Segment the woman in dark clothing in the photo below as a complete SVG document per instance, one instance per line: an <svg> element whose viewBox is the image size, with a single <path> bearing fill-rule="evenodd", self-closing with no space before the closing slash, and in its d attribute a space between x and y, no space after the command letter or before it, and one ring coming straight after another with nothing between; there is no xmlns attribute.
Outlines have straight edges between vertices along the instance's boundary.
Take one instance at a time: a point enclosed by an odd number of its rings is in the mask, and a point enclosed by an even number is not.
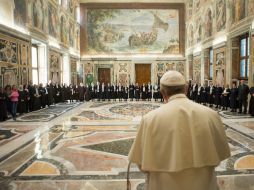
<svg viewBox="0 0 254 190"><path fill-rule="evenodd" d="M11 86L9 85L8 84L5 88L5 92L7 96L6 103L7 111L7 115L8 113L11 114L12 112L12 103L9 97L11 94Z"/></svg>
<svg viewBox="0 0 254 190"><path fill-rule="evenodd" d="M229 100L230 94L230 92L229 85L226 85L226 89L225 87L222 94L222 99L221 97L222 101L222 108L223 106L222 110L227 110L229 106L230 102Z"/></svg>
<svg viewBox="0 0 254 190"><path fill-rule="evenodd" d="M26 107L25 113L28 113L30 111L29 108L30 93L29 92L28 85L24 85L25 100L25 109Z"/></svg>
<svg viewBox="0 0 254 190"><path fill-rule="evenodd" d="M40 84L39 89L38 88L39 92L41 105L42 108L45 108L46 106L46 91L44 87L43 88L43 84Z"/></svg>
<svg viewBox="0 0 254 190"><path fill-rule="evenodd" d="M238 93L238 88L237 90L236 85L234 82L231 90L230 93L230 104L231 112L236 112L238 105L237 101Z"/></svg>
<svg viewBox="0 0 254 190"><path fill-rule="evenodd" d="M127 85L124 87L123 88L123 98L126 102L128 98L128 95L129 89Z"/></svg>
<svg viewBox="0 0 254 190"><path fill-rule="evenodd" d="M41 96L39 92L39 88L38 85L35 85L35 94L33 94L34 100L33 111L37 111L37 110L41 109L41 99L40 98Z"/></svg>
<svg viewBox="0 0 254 190"><path fill-rule="evenodd" d="M55 103L60 103L61 101L61 89L60 85L56 84L55 89L56 93L55 91L55 97L54 100L55 98Z"/></svg>
<svg viewBox="0 0 254 190"><path fill-rule="evenodd" d="M254 86L250 88L249 92L251 96L249 106L249 115L250 113L253 117L254 115Z"/></svg>
<svg viewBox="0 0 254 190"><path fill-rule="evenodd" d="M21 114L26 113L27 108L26 107L26 94L24 90L23 89L23 85L20 85L19 88L19 92L18 90L19 95L18 100L18 106L17 110L18 108L18 112L21 116Z"/></svg>
<svg viewBox="0 0 254 190"><path fill-rule="evenodd" d="M135 87L135 97L136 101L139 101L140 97L140 88L138 84L138 82Z"/></svg>
<svg viewBox="0 0 254 190"><path fill-rule="evenodd" d="M7 105L6 107L7 101L7 95L2 87L0 87L0 121L5 121L7 118Z"/></svg>

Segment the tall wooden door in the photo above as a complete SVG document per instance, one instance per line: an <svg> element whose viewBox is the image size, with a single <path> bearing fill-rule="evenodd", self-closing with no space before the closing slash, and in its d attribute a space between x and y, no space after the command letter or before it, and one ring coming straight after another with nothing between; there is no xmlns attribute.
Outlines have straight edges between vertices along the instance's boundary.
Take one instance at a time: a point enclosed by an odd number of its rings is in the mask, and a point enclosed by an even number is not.
<svg viewBox="0 0 254 190"><path fill-rule="evenodd" d="M99 84L105 83L103 84L111 83L110 68L98 68L98 81L101 83Z"/></svg>
<svg viewBox="0 0 254 190"><path fill-rule="evenodd" d="M142 85L143 83L147 84L147 83L151 82L151 64L136 64L135 67L136 79L136 83L139 83L137 84Z"/></svg>

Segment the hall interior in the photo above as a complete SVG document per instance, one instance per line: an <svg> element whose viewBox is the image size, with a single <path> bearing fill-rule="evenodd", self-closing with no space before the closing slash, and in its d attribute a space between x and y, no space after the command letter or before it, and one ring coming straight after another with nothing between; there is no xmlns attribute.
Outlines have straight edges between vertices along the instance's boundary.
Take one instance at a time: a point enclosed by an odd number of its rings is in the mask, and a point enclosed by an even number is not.
<svg viewBox="0 0 254 190"><path fill-rule="evenodd" d="M183 74L187 81L203 85L215 84L223 87L228 84L231 88L233 83L237 84L243 79L250 88L254 85L254 0L248 0L121 0L0 0L0 88L9 85L41 84L53 83L72 85L97 83L129 85L138 83L138 85L146 84L159 85L160 78L167 70L176 70ZM122 190L126 189L126 175L128 163L127 155L135 138L142 116L161 106L163 102L152 100L128 101L98 101L94 99L87 101L66 101L35 111L18 116L16 122L11 119L0 123L0 190L59 190ZM252 190L254 186L254 118L248 114L240 114L214 108L219 113L224 125L231 151L231 157L220 164L216 169L217 178L220 190ZM132 188L138 190L146 189L145 176L133 163L130 171Z"/></svg>

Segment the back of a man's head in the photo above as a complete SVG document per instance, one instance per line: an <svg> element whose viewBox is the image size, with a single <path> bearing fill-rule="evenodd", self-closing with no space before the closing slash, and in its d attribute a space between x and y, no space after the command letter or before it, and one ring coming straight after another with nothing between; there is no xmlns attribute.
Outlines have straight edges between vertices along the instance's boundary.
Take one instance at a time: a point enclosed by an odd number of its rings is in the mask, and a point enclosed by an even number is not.
<svg viewBox="0 0 254 190"><path fill-rule="evenodd" d="M160 81L160 90L165 100L166 98L166 100L170 97L177 94L183 94L185 93L185 89L186 83L185 79L183 75L177 71L173 71L169 70L171 71L167 71L162 77Z"/></svg>

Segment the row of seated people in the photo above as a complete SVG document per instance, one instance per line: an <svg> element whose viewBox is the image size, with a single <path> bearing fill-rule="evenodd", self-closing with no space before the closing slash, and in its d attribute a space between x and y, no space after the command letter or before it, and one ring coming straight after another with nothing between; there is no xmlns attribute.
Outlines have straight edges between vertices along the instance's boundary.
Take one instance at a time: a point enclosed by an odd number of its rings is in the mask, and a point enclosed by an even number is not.
<svg viewBox="0 0 254 190"><path fill-rule="evenodd" d="M187 92L187 96L192 100L198 103L213 107L224 110L226 110L230 109L231 112L237 112L237 110L239 114L247 114L247 112L253 116L254 116L254 87L249 88L249 86L242 80L238 86L236 82L234 82L233 81L231 89L228 84L224 87L223 87L219 85L213 85L212 81L208 86L197 84L193 84L189 83ZM250 98L249 100L249 96L250 94ZM249 104L249 109L248 107Z"/></svg>
<svg viewBox="0 0 254 190"><path fill-rule="evenodd" d="M155 85L153 86L150 84L139 86L138 84L134 85L132 84L124 86L120 84L116 85L106 85L97 83L96 85L92 84L84 86L81 82L80 85L70 85L62 84L64 85L55 84L51 82L45 85L41 84L37 85L33 85L31 82L29 85L19 85L19 88L17 89L16 85L8 85L4 88L0 88L0 121L4 121L8 119L8 115L12 115L12 116L15 121L18 113L21 115L26 113L39 110L61 102L77 102L90 101L98 100L96 101L114 100L119 99L119 101L126 100L130 99L131 101L135 100L139 101L140 99L149 101L153 98L157 101L158 99L163 101L162 97L159 91L159 86Z"/></svg>

